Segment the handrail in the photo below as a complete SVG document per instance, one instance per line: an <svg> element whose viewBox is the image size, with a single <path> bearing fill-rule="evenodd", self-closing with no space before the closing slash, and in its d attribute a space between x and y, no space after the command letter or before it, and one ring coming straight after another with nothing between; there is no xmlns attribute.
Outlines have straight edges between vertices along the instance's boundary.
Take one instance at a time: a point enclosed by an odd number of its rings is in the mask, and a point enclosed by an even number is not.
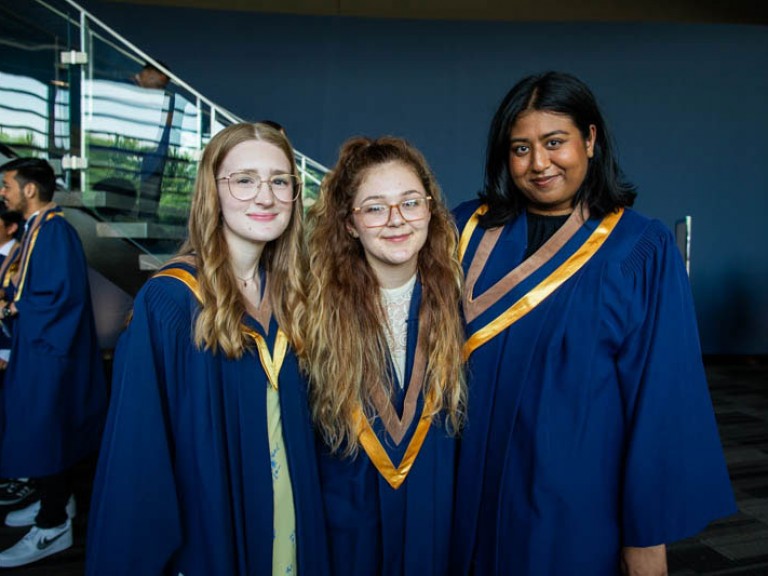
<svg viewBox="0 0 768 576"><path fill-rule="evenodd" d="M0 96L0 132L3 141L24 154L47 157L59 173L62 168L62 188L57 194L57 201L91 220L84 234L91 238L97 258L103 258L101 238L118 238L122 240L106 240L123 252L153 254L161 261L162 255L173 253L184 236L197 167L205 144L220 128L244 120L211 101L181 78L72 0L27 0L12 12L2 9L2 13L20 22L0 43ZM303 185L305 207L315 201L326 167L297 150L293 150ZM148 63L167 75L170 84L157 88L127 81L130 75ZM109 277L120 276L131 265L116 258ZM24 23L43 22L41 44Z"/></svg>
<svg viewBox="0 0 768 576"><path fill-rule="evenodd" d="M215 103L187 83L160 62L155 59L81 6L72 0L62 0L81 14L81 34L85 33L82 23L83 16L93 22L121 42L132 51L140 56L144 60L142 62L135 58L129 53L125 54L140 63L149 63L165 74L177 85L182 87L223 116L231 122L236 123L243 122L243 119L220 105ZM298 162L300 157L305 159L307 165L321 172L328 172L328 168L298 151L294 150ZM74 22L68 16L57 10L44 0L34 0L52 11L57 13L69 21ZM312 180L319 184L319 180L309 173ZM100 36L105 41L109 41L105 38ZM82 38L80 44L84 44Z"/></svg>
<svg viewBox="0 0 768 576"><path fill-rule="evenodd" d="M89 19L108 32L123 43L131 50L138 54L145 61L139 63L150 63L169 77L176 84L186 89L208 105L214 107L223 112L226 117L232 122L242 122L238 117L221 106L213 102L180 78L170 70L124 37L113 29L72 0L62 0L74 8L79 11ZM35 0L39 3L47 5L44 0Z"/></svg>

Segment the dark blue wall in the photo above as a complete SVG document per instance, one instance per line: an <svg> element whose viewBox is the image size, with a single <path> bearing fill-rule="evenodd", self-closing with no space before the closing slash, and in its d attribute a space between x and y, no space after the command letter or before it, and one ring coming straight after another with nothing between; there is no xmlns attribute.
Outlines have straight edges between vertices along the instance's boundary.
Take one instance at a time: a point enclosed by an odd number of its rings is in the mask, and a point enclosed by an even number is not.
<svg viewBox="0 0 768 576"><path fill-rule="evenodd" d="M249 120L271 118L285 124L296 148L327 165L332 165L340 142L353 134L406 136L425 153L452 205L475 194L481 184L485 137L490 118L504 92L523 75L548 69L571 71L589 83L598 97L617 141L624 170L639 186L638 209L671 225L686 213L693 217L692 281L705 354L768 354L768 115L768 28L755 26L659 24L554 24L381 20L333 17L310 17L104 4L94 0L87 3L92 12L153 56L167 62L177 74L214 101Z"/></svg>

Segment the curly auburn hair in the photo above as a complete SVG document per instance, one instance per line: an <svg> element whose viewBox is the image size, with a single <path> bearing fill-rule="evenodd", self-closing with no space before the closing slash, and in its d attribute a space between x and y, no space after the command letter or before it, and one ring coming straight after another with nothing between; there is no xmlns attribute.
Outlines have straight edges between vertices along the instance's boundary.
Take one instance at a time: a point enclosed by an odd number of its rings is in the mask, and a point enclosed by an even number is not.
<svg viewBox="0 0 768 576"><path fill-rule="evenodd" d="M379 283L358 240L349 235L347 228L355 195L371 168L390 163L401 163L415 173L432 199L427 239L418 256L418 272L422 288L420 318L427 320L430 328L427 337L427 366L423 394L434 401L433 418L442 412L446 415L446 427L452 432L459 431L463 422L467 396L461 351L464 336L459 310L463 276L457 257L457 231L450 213L444 204L439 186L421 153L404 140L392 137L375 139L356 137L343 144L337 164L324 178L318 200L308 211L309 271L307 277L307 293L313 296L313 306L306 311L305 348L301 364L310 377L310 404L313 418L330 450L355 455L359 449L357 411L360 406L369 419L376 417L372 401L375 389L381 388L389 398L393 386L392 377L388 370L389 354L386 338L387 320L380 298Z"/></svg>

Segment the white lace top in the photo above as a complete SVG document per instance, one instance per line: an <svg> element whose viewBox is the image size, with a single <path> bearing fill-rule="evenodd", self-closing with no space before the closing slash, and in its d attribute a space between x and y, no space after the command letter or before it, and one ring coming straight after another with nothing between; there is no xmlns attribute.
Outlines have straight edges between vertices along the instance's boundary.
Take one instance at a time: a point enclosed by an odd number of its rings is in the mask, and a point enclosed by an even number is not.
<svg viewBox="0 0 768 576"><path fill-rule="evenodd" d="M390 353L401 389L404 387L405 368L407 344L407 322L411 299L416 279L415 273L412 278L400 287L390 289L380 288L382 304L386 312L388 323L387 340Z"/></svg>

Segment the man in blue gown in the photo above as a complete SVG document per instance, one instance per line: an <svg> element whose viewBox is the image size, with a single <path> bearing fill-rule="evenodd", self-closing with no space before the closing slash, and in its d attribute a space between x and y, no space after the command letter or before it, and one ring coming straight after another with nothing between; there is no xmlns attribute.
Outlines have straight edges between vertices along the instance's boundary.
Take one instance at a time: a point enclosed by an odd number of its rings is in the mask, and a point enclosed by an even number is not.
<svg viewBox="0 0 768 576"><path fill-rule="evenodd" d="M26 536L12 547L0 553L0 567L24 565L72 546L72 526L66 506L72 494L71 470L74 465L97 451L106 408L106 391L89 290L86 259L77 232L65 219L61 210L52 200L55 187L55 177L51 166L43 159L23 158L11 161L0 168L4 172L2 194L9 208L21 212L27 221L16 271L6 292L1 315L13 318L12 346L2 391L5 423L0 438L0 477L31 477L35 479L42 499L26 512L32 527Z"/></svg>

